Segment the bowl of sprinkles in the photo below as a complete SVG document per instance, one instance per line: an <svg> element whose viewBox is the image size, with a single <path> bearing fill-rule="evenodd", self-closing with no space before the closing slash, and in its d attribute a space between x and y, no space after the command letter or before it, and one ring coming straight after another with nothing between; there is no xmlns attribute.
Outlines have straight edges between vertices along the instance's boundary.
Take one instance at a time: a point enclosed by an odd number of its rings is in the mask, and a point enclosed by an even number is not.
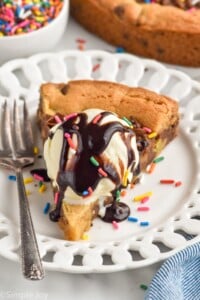
<svg viewBox="0 0 200 300"><path fill-rule="evenodd" d="M0 64L10 59L21 57L25 57L39 52L48 51L55 47L63 35L68 20L69 12L69 0L0 0L0 51L1 49L0 58Z"/></svg>

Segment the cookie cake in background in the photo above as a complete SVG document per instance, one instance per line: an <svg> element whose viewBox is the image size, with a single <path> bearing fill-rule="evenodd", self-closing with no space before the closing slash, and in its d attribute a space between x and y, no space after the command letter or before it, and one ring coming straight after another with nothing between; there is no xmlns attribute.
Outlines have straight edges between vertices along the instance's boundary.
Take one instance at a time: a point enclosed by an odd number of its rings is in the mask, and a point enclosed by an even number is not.
<svg viewBox="0 0 200 300"><path fill-rule="evenodd" d="M74 18L89 31L97 35L115 46L122 47L127 51L140 56L152 58L163 62L187 66L200 67L200 4L198 0L180 0L176 1L172 0L140 0L136 1L132 0L70 0L71 8L71 13Z"/></svg>

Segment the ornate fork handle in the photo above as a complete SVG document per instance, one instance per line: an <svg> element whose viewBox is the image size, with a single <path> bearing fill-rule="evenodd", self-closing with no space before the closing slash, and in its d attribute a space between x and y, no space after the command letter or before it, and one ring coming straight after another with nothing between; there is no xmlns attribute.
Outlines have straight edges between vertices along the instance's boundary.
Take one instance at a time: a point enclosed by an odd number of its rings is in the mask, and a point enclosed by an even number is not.
<svg viewBox="0 0 200 300"><path fill-rule="evenodd" d="M19 199L20 219L21 244L22 267L24 276L29 279L34 280L39 280L44 277L44 273L40 257L32 221L30 212L29 205L26 194L23 180L23 176L20 168L16 168L16 175L18 190Z"/></svg>

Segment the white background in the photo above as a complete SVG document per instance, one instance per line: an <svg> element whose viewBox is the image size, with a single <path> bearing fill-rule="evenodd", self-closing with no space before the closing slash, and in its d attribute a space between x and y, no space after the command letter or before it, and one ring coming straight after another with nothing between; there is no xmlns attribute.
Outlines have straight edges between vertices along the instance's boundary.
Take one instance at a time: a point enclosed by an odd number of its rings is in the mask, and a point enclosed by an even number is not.
<svg viewBox="0 0 200 300"><path fill-rule="evenodd" d="M87 274L83 275L54 272L47 271L44 279L39 282L33 282L25 280L22 276L19 263L12 262L0 257L0 300L12 299L23 300L58 300L62 300L66 299L71 300L84 300L89 299L100 300L104 299L115 300L121 299L126 300L127 299L139 300L144 299L145 292L140 287L141 283L148 285L161 264L159 263L140 269L124 271L110 274ZM115 48L105 43L87 32L74 22L75 21L70 20L65 34L62 40L54 50L57 51L67 49L77 49L77 44L76 39L81 38L86 40L85 49L100 49L115 52ZM200 78L200 69L184 68L178 68L196 79Z"/></svg>

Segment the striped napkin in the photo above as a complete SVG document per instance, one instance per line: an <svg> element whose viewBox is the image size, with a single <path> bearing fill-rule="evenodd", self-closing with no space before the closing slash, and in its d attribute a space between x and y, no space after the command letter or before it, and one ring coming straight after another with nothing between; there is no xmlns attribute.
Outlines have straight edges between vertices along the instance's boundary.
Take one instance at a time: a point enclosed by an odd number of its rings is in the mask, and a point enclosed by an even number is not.
<svg viewBox="0 0 200 300"><path fill-rule="evenodd" d="M160 269L156 274L153 279L147 291L146 295L145 300L200 300L200 241L182 250L167 260L165 262Z"/></svg>

